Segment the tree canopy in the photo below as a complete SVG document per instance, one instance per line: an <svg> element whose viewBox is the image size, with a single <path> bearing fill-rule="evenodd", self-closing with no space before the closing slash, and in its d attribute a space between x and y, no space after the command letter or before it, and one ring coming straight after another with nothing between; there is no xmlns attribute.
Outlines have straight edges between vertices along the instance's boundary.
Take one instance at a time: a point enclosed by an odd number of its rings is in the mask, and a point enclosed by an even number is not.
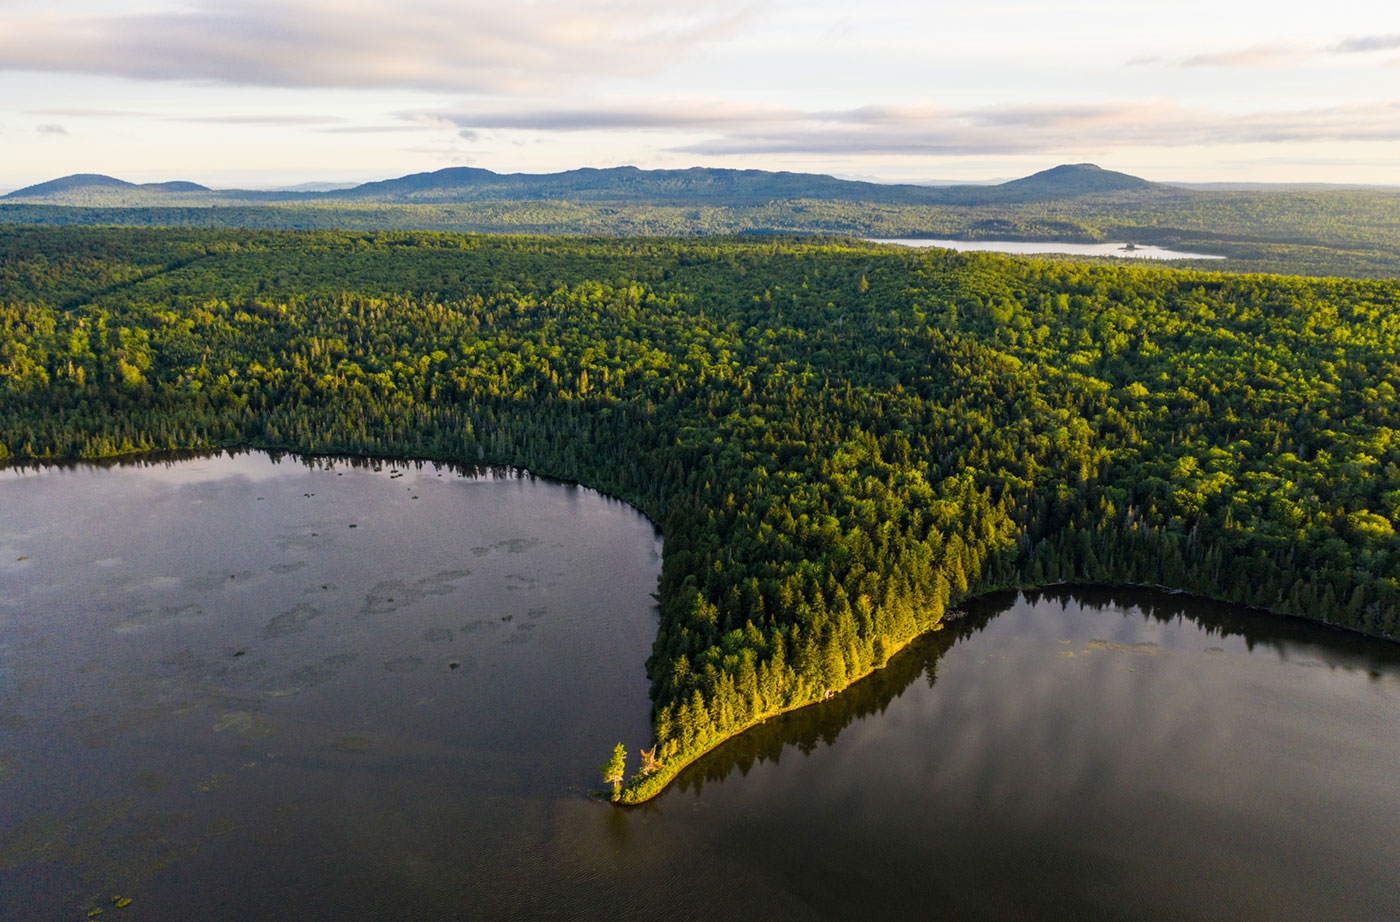
<svg viewBox="0 0 1400 922"><path fill-rule="evenodd" d="M899 250L837 241L518 238L412 233L313 233L65 228L0 230L0 455L15 462L233 446L506 463L588 484L634 503L664 529L660 630L650 659L657 769L630 781L623 799L646 797L692 756L767 715L824 697L877 667L960 599L996 587L1076 581L1158 584L1392 637L1400 608L1400 403L1400 283L1226 275Z"/></svg>

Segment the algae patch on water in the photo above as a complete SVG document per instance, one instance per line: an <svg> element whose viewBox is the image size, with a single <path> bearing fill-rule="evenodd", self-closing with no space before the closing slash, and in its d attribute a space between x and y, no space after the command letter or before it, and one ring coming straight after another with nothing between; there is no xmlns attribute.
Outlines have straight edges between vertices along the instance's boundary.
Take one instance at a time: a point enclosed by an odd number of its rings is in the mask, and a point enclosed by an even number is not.
<svg viewBox="0 0 1400 922"><path fill-rule="evenodd" d="M1092 639L1085 644L1086 650L1135 655L1155 656L1163 655L1168 652L1156 643L1148 641L1130 644L1111 642L1099 639Z"/></svg>
<svg viewBox="0 0 1400 922"><path fill-rule="evenodd" d="M130 617L116 624L113 629L117 634L129 634L159 625L164 625L195 621L203 617L205 613L203 607L195 604L189 604L181 606L163 606L159 608L139 610Z"/></svg>
<svg viewBox="0 0 1400 922"><path fill-rule="evenodd" d="M287 611L280 613L269 620L265 626L263 633L266 638L279 638L304 631L311 622L322 614L321 610L309 604L302 603Z"/></svg>
<svg viewBox="0 0 1400 922"><path fill-rule="evenodd" d="M523 553L539 545L541 540L537 538L511 538L485 546L476 546L470 549L474 556L485 557L498 550L511 554Z"/></svg>
<svg viewBox="0 0 1400 922"><path fill-rule="evenodd" d="M304 665L284 674L272 678L264 682L260 687L267 696L273 698L286 697L298 694L305 689L321 685L334 679L342 668L354 663L359 659L358 655L353 653L341 653L325 657L321 662Z"/></svg>
<svg viewBox="0 0 1400 922"><path fill-rule="evenodd" d="M217 718L213 725L213 732L218 733L232 731L249 739L260 739L271 735L277 731L276 724L265 716L247 711L226 711Z"/></svg>
<svg viewBox="0 0 1400 922"><path fill-rule="evenodd" d="M225 772L215 772L206 777L199 783L197 787L200 793L212 793L223 787L232 780L232 775Z"/></svg>
<svg viewBox="0 0 1400 922"><path fill-rule="evenodd" d="M353 753L365 753L371 748L371 738L365 734L351 734L328 742L331 748L340 752Z"/></svg>
<svg viewBox="0 0 1400 922"><path fill-rule="evenodd" d="M31 817L9 831L0 842L0 870L8 870L27 865L61 862L79 863L91 857L99 843L112 839L112 828L131 813L137 802L134 797L97 800L62 813L47 813Z"/></svg>
<svg viewBox="0 0 1400 922"><path fill-rule="evenodd" d="M459 569L441 571L410 583L400 580L387 580L377 583L366 596L361 614L370 615L391 614L431 596L448 595L456 590L456 583L470 576L470 570Z"/></svg>

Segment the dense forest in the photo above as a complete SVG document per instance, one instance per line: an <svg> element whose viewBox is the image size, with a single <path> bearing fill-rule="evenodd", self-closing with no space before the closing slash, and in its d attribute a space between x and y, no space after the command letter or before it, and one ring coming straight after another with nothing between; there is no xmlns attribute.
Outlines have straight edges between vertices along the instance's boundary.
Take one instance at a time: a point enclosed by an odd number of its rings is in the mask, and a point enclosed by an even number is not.
<svg viewBox="0 0 1400 922"><path fill-rule="evenodd" d="M1302 279L1054 262L864 245L841 240L474 237L450 234L0 227L0 456L14 463L159 450L240 446L512 464L588 484L633 502L664 529L660 630L650 659L657 769L629 779L622 800L645 799L697 754L767 715L827 697L883 663L960 600L994 588L1080 581L1158 584L1391 637L1400 615L1400 401L1400 282Z"/></svg>

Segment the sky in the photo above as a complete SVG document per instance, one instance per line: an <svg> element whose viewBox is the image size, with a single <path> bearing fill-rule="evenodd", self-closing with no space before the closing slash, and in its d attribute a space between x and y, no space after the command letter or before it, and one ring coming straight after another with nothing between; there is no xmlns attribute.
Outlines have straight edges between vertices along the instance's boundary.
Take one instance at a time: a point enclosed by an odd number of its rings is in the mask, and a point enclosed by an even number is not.
<svg viewBox="0 0 1400 922"><path fill-rule="evenodd" d="M464 164L512 173L632 164L645 168L721 167L803 171L890 182L986 181L1023 175L1061 163L1091 162L1161 181L1400 183L1400 4L1389 0L1208 0L1163 1L873 0L715 0L702 4L667 0L74 0L0 0L0 190L79 172L99 172L134 181L192 180L216 187L267 188L311 181L357 182Z"/></svg>

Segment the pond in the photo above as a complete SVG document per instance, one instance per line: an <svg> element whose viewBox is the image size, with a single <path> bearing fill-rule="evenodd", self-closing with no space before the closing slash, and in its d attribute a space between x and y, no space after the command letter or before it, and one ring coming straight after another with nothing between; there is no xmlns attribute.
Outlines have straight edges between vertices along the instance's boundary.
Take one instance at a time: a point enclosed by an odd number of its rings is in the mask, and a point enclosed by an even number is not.
<svg viewBox="0 0 1400 922"><path fill-rule="evenodd" d="M586 796L611 745L621 739L633 754L649 732L644 665L655 631L660 537L634 509L588 490L511 472L461 471L430 465L301 460L251 453L150 464L0 472L0 919L134 919L269 920L346 917L369 919L853 919L888 913L975 919L1381 919L1400 905L1400 775L1400 646L1176 595L1081 588L982 599L845 694L763 725L710 753L649 805L618 810Z"/></svg>
<svg viewBox="0 0 1400 922"><path fill-rule="evenodd" d="M1056 241L1033 242L1029 241L978 240L970 241L917 238L866 238L868 242L900 245L920 248L935 247L960 251L997 252L1007 254L1055 254L1160 260L1190 259L1203 260L1222 260L1223 256L1177 251L1150 245L1131 244L1122 242L1084 244Z"/></svg>

